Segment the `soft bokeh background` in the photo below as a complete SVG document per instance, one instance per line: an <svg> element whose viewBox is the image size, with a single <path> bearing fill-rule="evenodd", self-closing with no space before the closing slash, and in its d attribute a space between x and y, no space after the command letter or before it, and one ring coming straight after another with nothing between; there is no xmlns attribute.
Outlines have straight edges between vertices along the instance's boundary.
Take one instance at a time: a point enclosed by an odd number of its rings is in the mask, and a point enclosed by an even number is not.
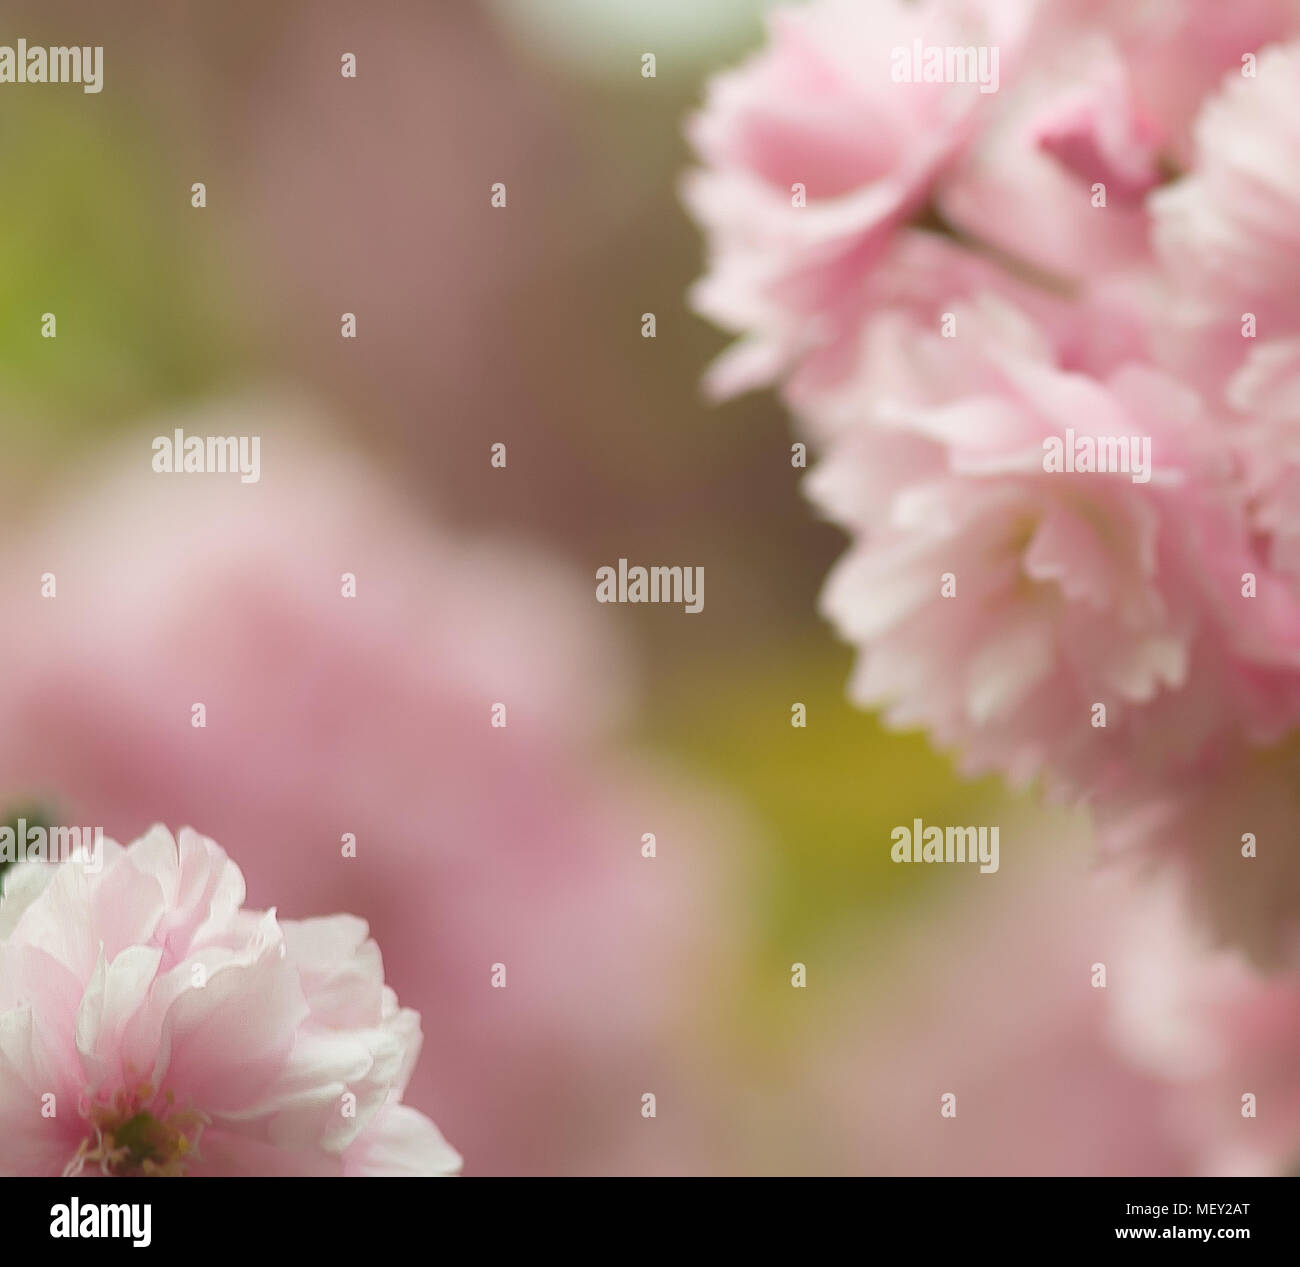
<svg viewBox="0 0 1300 1267"><path fill-rule="evenodd" d="M1007 803L996 783L963 784L919 736L891 736L843 700L850 658L815 614L820 582L844 543L802 500L786 417L768 394L709 407L697 382L726 339L688 311L684 292L700 270L700 242L676 195L688 157L680 128L706 77L761 40L760 3L745 0L546 0L117 4L6 4L6 29L40 43L104 44L106 90L7 88L0 99L0 408L3 412L3 535L16 543L132 450L146 471L149 439L213 401L304 398L334 421L331 440L453 543L500 536L591 579L567 611L622 647L634 700L580 761L640 762L691 782L684 800L656 807L713 871L692 885L706 937L696 959L669 982L683 1015L632 1032L633 1049L670 1048L657 1120L640 1118L641 1070L621 1089L588 1096L526 1014L496 1022L487 1072L455 1056L479 1042L450 985L407 961L389 974L422 997L429 1058L444 1076L426 1103L475 1172L1163 1171L1191 1164L1163 1135L1156 1091L1113 1061L1087 966L1104 955L1104 920L1089 924L1074 898L1091 885L1081 825ZM1002 823L1002 872L893 866L890 828L918 817L937 823ZM705 612L594 603L594 569L618 559L705 567ZM198 795L158 813L188 815L243 863L239 801L212 824ZM592 1035L613 1023L594 992L570 1022L572 1067L593 1059ZM84 763L76 787L27 788L13 764L0 775L12 811L40 794L91 806ZM587 953L613 956L633 898L615 887ZM126 734L154 707L146 671L112 695ZM290 640L258 661L269 680L298 673L306 650ZM679 930L668 920L637 944L639 962L667 963ZM972 1096L960 1125L939 1121L937 1096L950 1089ZM511 842L490 834L462 844L510 865ZM717 846L717 815L692 814L695 796L725 807L727 848ZM592 669L573 699L624 690ZM637 851L639 828L614 816L624 836L592 847ZM357 313L360 338L339 340L343 311ZM489 467L489 444L507 443L508 470ZM340 53L357 53L359 78L339 77ZM508 184L508 209L488 206L492 182ZM58 340L38 337L45 311L58 314ZM192 182L207 183L208 208L190 208ZM808 965L808 989L791 989L793 963ZM807 729L790 727L793 702L808 706ZM189 564L201 573L209 554L200 535ZM102 633L88 618L76 633L89 647ZM657 314L657 338L641 338L643 312ZM642 52L657 54L657 77L641 77ZM595 1043L596 1061L634 1059ZM144 535L169 533L161 510Z"/></svg>

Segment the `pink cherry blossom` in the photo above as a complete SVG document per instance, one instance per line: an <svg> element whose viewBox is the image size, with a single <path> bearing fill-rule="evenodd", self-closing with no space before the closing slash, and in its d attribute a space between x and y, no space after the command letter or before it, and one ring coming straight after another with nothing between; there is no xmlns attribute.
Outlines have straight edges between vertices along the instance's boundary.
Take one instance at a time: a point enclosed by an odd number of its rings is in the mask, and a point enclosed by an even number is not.
<svg viewBox="0 0 1300 1267"><path fill-rule="evenodd" d="M1208 0L1171 4L1134 4L1126 0L1084 0L1026 6L1034 15L1024 35L1015 78L1003 101L935 192L937 207L969 236L1074 282L1094 282L1099 272L1135 266L1149 259L1151 246L1145 196L1192 161L1191 130L1204 102L1231 70L1240 73L1243 55L1300 32L1300 9L1288 0L1255 0L1227 6Z"/></svg>
<svg viewBox="0 0 1300 1267"><path fill-rule="evenodd" d="M895 81L894 51L921 45L1006 45L1000 67L1015 53L1016 25L1009 8L891 0L865 7L854 0L824 0L804 8L784 8L773 14L769 47L746 65L711 82L707 103L688 127L703 165L685 181L684 197L710 237L710 272L693 293L697 308L722 326L747 335L712 372L711 386L723 395L768 383L805 352L837 337L863 310L862 286L899 230L923 210L940 175L955 161L994 98L974 85Z"/></svg>
<svg viewBox="0 0 1300 1267"><path fill-rule="evenodd" d="M1190 173L1152 197L1153 241L1164 267L1178 283L1184 300L1201 319L1238 327L1243 313L1254 313L1263 338L1300 331L1300 52L1300 43L1266 49L1259 55L1255 76L1229 75L1220 91L1206 102L1196 126L1196 161Z"/></svg>
<svg viewBox="0 0 1300 1267"><path fill-rule="evenodd" d="M219 846L187 829L176 839L157 826L125 850L105 839L101 853L60 863L21 862L5 876L0 930L0 1174L241 1175L452 1174L461 1162L430 1120L399 1103L420 1051L420 1019L385 985L381 955L364 922L344 915L295 922L245 907L244 877Z"/></svg>
<svg viewBox="0 0 1300 1267"><path fill-rule="evenodd" d="M1242 483L1252 525L1261 536L1270 564L1295 582L1300 582L1300 337L1257 342L1253 345L1240 368L1227 383L1226 398L1239 421L1241 434L1238 446L1242 468Z"/></svg>
<svg viewBox="0 0 1300 1267"><path fill-rule="evenodd" d="M935 190L935 204L944 219L973 243L992 248L1061 282L1078 288L1106 273L1142 265L1150 256L1143 196L1158 179L1161 137L1140 107L1130 72L1109 40L1092 31L1069 38L1047 26L1022 54L1022 75L998 98L998 106L962 157ZM1104 209L1094 203L1096 185L1105 185Z"/></svg>
<svg viewBox="0 0 1300 1267"><path fill-rule="evenodd" d="M1212 239L1216 217L1251 210L1257 180L1235 176L1256 155L1271 158L1262 180L1285 205L1288 73L1281 52L1261 53L1260 79L1241 79L1243 59L1300 32L1300 9L1289 0L1135 6L1127 0L1091 0L1033 5L953 0L868 6L822 0L774 12L767 47L740 68L715 78L688 130L702 165L686 179L685 199L707 234L709 268L693 294L699 311L742 337L709 373L709 386L722 395L781 380L840 343L889 300L892 245L909 225L955 231L964 249L987 253L1084 296L1116 274L1154 269L1153 242L1175 270L1209 282L1230 265ZM926 48L952 45L998 51L1001 69L995 93L962 83L899 83L889 74L893 55L917 41ZM1192 318L1195 287L1160 314L1157 333L1181 328L1182 344L1163 348L1170 370L1204 383L1233 345ZM1190 140L1197 115L1234 74L1230 103L1200 118L1198 148ZM1251 126L1249 111L1270 115L1248 148L1235 147L1234 130ZM1197 158L1198 170L1171 187L1160 186ZM1268 234L1262 244L1242 243L1247 259L1271 248ZM791 202L796 183L806 192L806 206ZM1285 290L1285 268L1271 285ZM1269 76L1273 88L1252 93Z"/></svg>
<svg viewBox="0 0 1300 1267"><path fill-rule="evenodd" d="M882 405L869 425L840 431L808 482L813 501L854 536L854 544L828 580L823 607L845 637L862 650L851 693L898 726L923 726L971 772L1003 769L1019 782L1041 774L1081 792L1115 772L1177 768L1225 730L1271 742L1300 718L1300 607L1282 587L1264 585L1270 598L1250 605L1241 597L1241 574L1264 568L1244 514L1228 494L1230 468L1221 461L1196 397L1153 370L1130 365L1102 381L1053 367L1048 339L1018 313L987 300L956 315L962 337L926 336L948 399ZM1046 470L1045 443L1111 436L1149 438L1151 475ZM1104 728L1092 719L1098 704L1107 707Z"/></svg>
<svg viewBox="0 0 1300 1267"><path fill-rule="evenodd" d="M1184 168L1192 162L1194 126L1203 104L1230 72L1240 74L1245 56L1300 34L1300 7L1292 0L1241 0L1226 6L1215 0L1183 0L1171 5L1160 0L1135 4L1128 0L1051 0L1039 8L1044 20L1061 30L1082 29L1103 32L1123 57L1138 106L1161 135L1163 153L1175 168Z"/></svg>
<svg viewBox="0 0 1300 1267"><path fill-rule="evenodd" d="M1088 183L1099 181L1105 185L1109 196L1125 202L1139 201L1159 180L1157 147L1160 137L1153 125L1141 116L1129 99L1131 88L1117 59L1104 56L1087 62L1089 77L1078 89L1058 99L1036 119L1032 136L1036 144L1076 177Z"/></svg>
<svg viewBox="0 0 1300 1267"><path fill-rule="evenodd" d="M1094 787L1091 801L1100 841L1107 854L1144 868L1154 861L1170 864L1182 875L1188 902L1221 940L1246 948L1258 963L1274 967L1293 962L1300 947L1300 854L1291 845L1299 804L1300 766L1292 724L1244 736L1226 727L1161 770L1113 767ZM1237 473L1236 484L1257 562L1243 565L1241 592L1253 591L1253 597L1232 604L1258 628L1294 603L1300 576L1300 339L1281 339L1252 343L1241 368L1229 379L1225 393L1233 414L1223 424L1224 439L1232 448ZM1292 673L1273 681L1279 700L1291 690ZM1252 841L1251 854L1243 857L1242 846Z"/></svg>
<svg viewBox="0 0 1300 1267"><path fill-rule="evenodd" d="M845 337L889 300L872 284L877 273L894 271L890 248L909 225L954 231L969 250L998 253L1061 284L1089 288L1107 273L1147 266L1152 258L1145 196L1186 161L1191 121L1204 98L1245 51L1295 31L1297 14L1284 0L1255 0L1228 13L1201 0L1186 6L1144 6L1140 16L1111 0L1036 5L950 0L862 5L846 0L820 0L774 12L767 46L740 68L716 77L687 129L701 164L684 182L685 201L707 234L708 271L692 293L699 312L742 337L710 371L708 386L721 396L778 381ZM895 58L920 48L969 48L999 57L996 84L897 82Z"/></svg>

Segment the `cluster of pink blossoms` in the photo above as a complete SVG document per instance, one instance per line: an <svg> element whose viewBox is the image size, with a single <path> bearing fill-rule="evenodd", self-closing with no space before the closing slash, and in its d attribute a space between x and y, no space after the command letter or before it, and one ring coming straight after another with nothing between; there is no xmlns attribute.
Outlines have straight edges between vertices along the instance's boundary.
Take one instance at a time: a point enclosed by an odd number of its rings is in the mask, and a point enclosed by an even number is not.
<svg viewBox="0 0 1300 1267"><path fill-rule="evenodd" d="M741 336L711 371L709 388L721 396L777 383L816 454L807 493L852 539L824 589L824 612L860 652L851 694L898 726L923 728L971 773L997 772L1089 806L1106 851L1171 864L1215 934L1274 961L1300 949L1300 853L1293 840L1300 794L1300 410L1300 6L1279 0L1161 4L1116 0L817 1L775 12L766 48L714 82L689 132L701 163L686 179L685 200L707 233L708 269L692 296L702 314Z"/></svg>

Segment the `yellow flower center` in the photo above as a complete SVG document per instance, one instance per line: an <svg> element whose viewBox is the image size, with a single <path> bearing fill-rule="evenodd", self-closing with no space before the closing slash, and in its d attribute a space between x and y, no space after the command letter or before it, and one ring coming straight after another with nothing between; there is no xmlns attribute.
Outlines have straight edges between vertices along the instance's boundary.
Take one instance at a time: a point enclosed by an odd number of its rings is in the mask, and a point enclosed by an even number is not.
<svg viewBox="0 0 1300 1267"><path fill-rule="evenodd" d="M83 1113L91 1130L64 1171L69 1176L81 1174L88 1165L97 1166L102 1174L110 1176L181 1176L194 1153L207 1118L193 1110L176 1110L171 1092L159 1100L152 1085L146 1083L129 1090L119 1090L111 1101L93 1102Z"/></svg>

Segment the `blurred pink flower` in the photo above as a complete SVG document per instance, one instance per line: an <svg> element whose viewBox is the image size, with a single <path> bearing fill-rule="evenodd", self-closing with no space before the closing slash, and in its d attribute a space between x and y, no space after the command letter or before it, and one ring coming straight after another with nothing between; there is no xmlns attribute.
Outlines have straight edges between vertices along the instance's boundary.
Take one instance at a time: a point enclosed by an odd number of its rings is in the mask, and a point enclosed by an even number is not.
<svg viewBox="0 0 1300 1267"><path fill-rule="evenodd" d="M106 839L98 859L20 863L5 876L0 922L0 1174L54 1175L96 1170L109 1175L452 1174L461 1162L430 1120L399 1103L420 1049L420 1019L386 987L380 953L363 922L344 915L295 923L243 907L246 890L239 870L215 843L185 829L176 840L160 826L125 850Z"/></svg>
<svg viewBox="0 0 1300 1267"><path fill-rule="evenodd" d="M1192 160L1194 123L1206 97L1215 91L1229 72L1240 73L1244 56L1300 33L1300 5L1294 0L1239 0L1228 6L1216 0L1180 0L1176 3L1153 2L1135 4L1130 0L1049 0L1038 8L1045 22L1055 24L1068 12L1077 26L1103 31L1122 53L1138 103L1162 137L1162 150L1177 167L1187 166Z"/></svg>
<svg viewBox="0 0 1300 1267"><path fill-rule="evenodd" d="M1031 136L1035 143L1072 175L1087 183L1102 182L1109 197L1127 203L1138 201L1161 180L1157 159L1159 135L1154 126L1137 111L1131 100L1132 89L1121 63L1109 50L1102 49L1095 58L1085 59L1085 81L1055 101L1036 118Z"/></svg>
<svg viewBox="0 0 1300 1267"><path fill-rule="evenodd" d="M1190 1142L1165 1119L1161 1070L1134 1064L1111 1041L1111 992L1123 965L1117 959L1125 934L1114 878L1092 872L1071 828L1058 824L1029 850L1015 853L1005 845L1020 835L1043 836L1043 825L1004 822L1003 868L995 878L973 878L960 895L949 893L920 918L888 932L888 946L851 977L851 999L833 995L815 1050L802 1057L818 1071L816 1082L844 1137L844 1170L854 1173L901 1175L1174 1175L1196 1171L1200 1159ZM941 1114L942 1096L954 1095L955 1116ZM1097 965L1104 965L1109 978L1100 986Z"/></svg>
<svg viewBox="0 0 1300 1267"><path fill-rule="evenodd" d="M787 1096L772 1091L771 1116L826 1118L837 1124L813 1164L823 1174L832 1155L836 1172L896 1175L1164 1175L1281 1174L1293 1169L1300 1137L1300 1085L1294 1062L1300 1035L1300 989L1293 978L1260 978L1240 953L1211 946L1184 904L1187 886L1171 875L1135 888L1125 876L1089 864L1083 821L1063 815L1025 814L1002 807L1003 863L996 877L961 879L921 916L886 924L862 960L829 986L826 977L851 951L839 943L804 953L818 981L818 1013L804 1021L809 1047L792 1049L791 1063L809 1072ZM1242 1118L1242 1095L1258 1099L1258 1119ZM940 1113L945 1095L954 1095L955 1114Z"/></svg>
<svg viewBox="0 0 1300 1267"><path fill-rule="evenodd" d="M1099 843L1108 856L1139 878L1156 862L1170 868L1184 887L1186 905L1217 940L1245 950L1258 967L1300 969L1300 851L1294 847L1295 825L1300 812L1300 751L1293 737L1262 748L1221 740L1179 769L1166 771L1162 779L1135 779L1125 770L1093 796L1091 806Z"/></svg>
<svg viewBox="0 0 1300 1267"><path fill-rule="evenodd" d="M1147 888L1129 903L1129 922L1117 953L1118 970L1111 973L1114 1012L1111 1023L1115 1044L1136 1066L1155 1072L1166 1085L1159 1106L1165 1130L1193 1152L1200 1172L1214 1174L1290 1174L1300 1153L1300 1082L1295 1055L1300 1048L1300 986L1294 977L1261 977L1239 950L1213 945L1203 931L1187 920L1182 885L1172 880Z"/></svg>
<svg viewBox="0 0 1300 1267"><path fill-rule="evenodd" d="M241 861L252 896L296 917L348 909L366 918L385 948L389 978L404 999L438 1021L406 1099L435 1115L465 1152L471 1171L658 1170L700 1122L680 1108L690 1089L670 1055L674 1027L692 1022L712 967L725 961L729 918L715 888L712 864L733 826L725 807L648 762L609 753L612 726L628 694L626 663L600 625L592 588L536 549L508 541L458 544L408 510L401 496L315 432L311 443L271 421L287 410L260 404L179 419L189 434L263 434L263 481L243 486L234 477L152 475L147 438L138 439L130 465L73 492L11 548L0 574L12 617L0 638L0 792L21 806L46 796L64 821L93 822L127 835L156 816L201 822L207 831L244 842ZM661 1087L680 1109L643 1122L639 1096ZM58 599L40 598L39 576L57 574ZM340 597L343 574L356 575L356 598ZM657 835L657 857L642 857L644 834ZM195 703L206 705L206 728L190 725ZM505 706L505 727L492 725L494 705Z"/></svg>

